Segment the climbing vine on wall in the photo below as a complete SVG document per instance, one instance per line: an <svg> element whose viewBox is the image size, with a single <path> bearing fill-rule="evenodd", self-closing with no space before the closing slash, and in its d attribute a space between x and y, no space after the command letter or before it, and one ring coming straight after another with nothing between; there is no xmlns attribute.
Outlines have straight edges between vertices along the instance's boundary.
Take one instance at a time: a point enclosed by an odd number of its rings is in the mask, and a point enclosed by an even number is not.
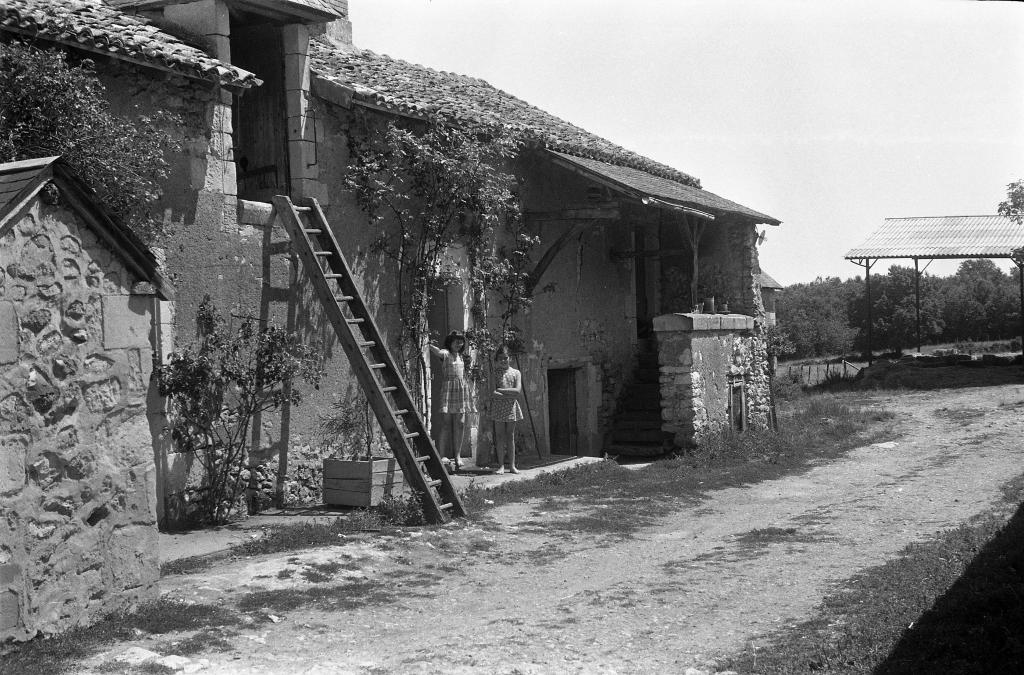
<svg viewBox="0 0 1024 675"><path fill-rule="evenodd" d="M429 338L428 309L437 292L449 286L467 283L472 292L473 325L466 330L471 346L488 352L498 343L521 345L514 318L529 304L528 281L529 252L538 240L524 229L516 179L508 169L519 150L519 143L504 133L455 129L437 124L423 124L411 129L391 123L385 129L364 124L365 134L350 139L351 165L346 183L355 190L360 205L382 232L373 246L397 264L397 304L402 326L397 341L400 365L412 383L421 384L426 368L423 352ZM500 304L500 325L491 330L486 321L492 299ZM464 275L452 253L453 246L464 246L470 264Z"/></svg>

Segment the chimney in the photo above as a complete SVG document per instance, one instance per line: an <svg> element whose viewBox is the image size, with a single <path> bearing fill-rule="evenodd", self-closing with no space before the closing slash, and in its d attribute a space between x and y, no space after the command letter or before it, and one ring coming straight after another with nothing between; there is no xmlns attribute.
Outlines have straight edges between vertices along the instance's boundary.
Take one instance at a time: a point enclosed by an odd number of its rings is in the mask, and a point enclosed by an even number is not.
<svg viewBox="0 0 1024 675"><path fill-rule="evenodd" d="M310 26L310 35L327 37L338 49L353 49L352 24L349 18L348 0L322 0L329 4L341 17L329 22Z"/></svg>

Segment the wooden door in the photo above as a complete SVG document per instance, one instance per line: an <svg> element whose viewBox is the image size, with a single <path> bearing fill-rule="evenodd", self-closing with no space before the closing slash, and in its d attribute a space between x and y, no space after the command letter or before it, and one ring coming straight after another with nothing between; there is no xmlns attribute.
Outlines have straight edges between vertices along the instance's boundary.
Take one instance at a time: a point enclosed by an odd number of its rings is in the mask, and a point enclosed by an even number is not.
<svg viewBox="0 0 1024 675"><path fill-rule="evenodd" d="M549 369L548 374L548 399L549 441L551 454L578 455L578 432L576 394L576 369Z"/></svg>

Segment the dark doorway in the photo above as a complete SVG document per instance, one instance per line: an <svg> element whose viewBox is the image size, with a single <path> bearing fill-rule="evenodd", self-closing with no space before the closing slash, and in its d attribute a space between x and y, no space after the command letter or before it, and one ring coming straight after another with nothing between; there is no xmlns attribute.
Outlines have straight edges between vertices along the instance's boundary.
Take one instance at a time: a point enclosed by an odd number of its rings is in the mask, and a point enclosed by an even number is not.
<svg viewBox="0 0 1024 675"><path fill-rule="evenodd" d="M263 80L263 85L247 91L235 101L233 108L234 143L238 193L239 198L269 202L275 194L289 194L289 180L287 122L285 98L283 39L281 28L270 23L249 24L239 20L233 20L231 30L231 45L232 63L255 74Z"/></svg>
<svg viewBox="0 0 1024 675"><path fill-rule="evenodd" d="M579 439L577 417L576 388L576 369L569 369L551 369L547 371L548 385L549 440L551 454L579 455Z"/></svg>
<svg viewBox="0 0 1024 675"><path fill-rule="evenodd" d="M653 336L653 319L651 296L649 287L651 266L650 262L646 256L648 247L646 228L638 225L634 231L634 240L637 254L634 260L634 278L637 330L637 338L645 339Z"/></svg>

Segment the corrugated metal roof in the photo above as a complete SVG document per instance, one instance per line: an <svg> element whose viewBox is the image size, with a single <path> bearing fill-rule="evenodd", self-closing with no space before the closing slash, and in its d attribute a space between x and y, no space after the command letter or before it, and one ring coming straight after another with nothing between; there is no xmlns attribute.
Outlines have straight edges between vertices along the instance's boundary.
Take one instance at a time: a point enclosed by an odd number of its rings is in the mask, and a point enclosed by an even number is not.
<svg viewBox="0 0 1024 675"><path fill-rule="evenodd" d="M555 151L549 151L553 155L591 173L645 196L650 196L673 203L719 214L724 213L740 215L764 223L776 225L781 221L704 190L686 185L634 168L615 165L592 159L579 157Z"/></svg>
<svg viewBox="0 0 1024 675"><path fill-rule="evenodd" d="M1011 250L1024 245L1024 224L1015 223L1010 217L997 215L958 216L887 218L882 226L872 234L859 246L850 250L844 257L848 259L873 258L978 258L1010 257Z"/></svg>

